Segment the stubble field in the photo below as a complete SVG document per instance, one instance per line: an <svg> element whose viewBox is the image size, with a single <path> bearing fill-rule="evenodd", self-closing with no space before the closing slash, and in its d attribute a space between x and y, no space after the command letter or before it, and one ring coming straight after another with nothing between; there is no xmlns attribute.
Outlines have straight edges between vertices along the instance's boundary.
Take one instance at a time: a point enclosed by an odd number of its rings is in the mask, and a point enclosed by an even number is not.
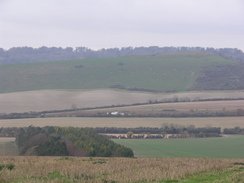
<svg viewBox="0 0 244 183"><path fill-rule="evenodd" d="M176 114L183 113L189 115L199 114L201 113L207 115L215 115L216 113L231 114L235 114L239 110L243 110L244 112L244 100L230 100L228 101L212 101L190 102L186 102L164 103L152 104L138 105L119 107L107 108L87 110L78 110L70 112L55 113L47 114L47 116L68 115L95 115L99 113L103 114L110 113L114 111L119 111L117 112L123 113L127 115L143 115L145 116L165 114L169 114L173 115L174 113Z"/></svg>
<svg viewBox="0 0 244 183"><path fill-rule="evenodd" d="M11 93L4 93L0 94L0 113L26 112L35 111L57 110L70 109L73 107L79 108L94 107L116 105L126 104L143 103L156 100L160 101L163 100L172 99L176 97L180 99L188 98L192 100L220 98L220 99L227 98L231 98L235 99L240 98L244 98L244 92L242 91L205 92L162 93L131 92L125 91L107 90L42 90L38 91L19 92ZM219 108L223 109L226 104ZM228 101L225 103L230 103L233 101ZM208 108L204 106L204 110Z"/></svg>
<svg viewBox="0 0 244 183"><path fill-rule="evenodd" d="M195 125L195 127L205 127L209 126L214 127L221 127L222 129L227 128L233 128L237 126L244 128L244 117L208 117L202 118L198 117L194 118L124 118L114 117L104 118L72 117L65 117L61 118L40 118L18 119L14 119L0 120L0 127L27 127L31 125L36 126L44 127L45 126L58 126L62 127L66 126L79 127L120 127L125 128L148 127L156 127L160 128L164 123L168 123L168 124L172 123L182 125L182 126Z"/></svg>

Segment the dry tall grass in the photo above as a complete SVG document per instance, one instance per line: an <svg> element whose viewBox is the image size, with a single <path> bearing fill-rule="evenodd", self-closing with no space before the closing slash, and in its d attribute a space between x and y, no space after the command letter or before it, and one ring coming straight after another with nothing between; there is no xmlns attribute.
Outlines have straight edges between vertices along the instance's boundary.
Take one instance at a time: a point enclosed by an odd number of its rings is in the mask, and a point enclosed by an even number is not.
<svg viewBox="0 0 244 183"><path fill-rule="evenodd" d="M101 159L97 158L91 159L92 158L69 157L0 157L1 164L14 164L15 168L12 170L3 169L0 174L0 182L21 182L30 183L51 182L55 183L62 182L82 182L86 183L113 182L132 182L145 180L150 181L156 181L174 179L180 179L185 176L204 171L213 170L217 172L221 172L229 165L234 162L244 162L244 160L230 159L204 159L182 158L143 159L112 158L105 158Z"/></svg>

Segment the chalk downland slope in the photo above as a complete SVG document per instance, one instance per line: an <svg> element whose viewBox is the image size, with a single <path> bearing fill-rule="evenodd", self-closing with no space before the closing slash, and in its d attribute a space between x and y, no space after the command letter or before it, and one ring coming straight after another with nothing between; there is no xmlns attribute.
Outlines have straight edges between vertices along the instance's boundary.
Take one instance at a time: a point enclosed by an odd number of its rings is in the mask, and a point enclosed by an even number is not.
<svg viewBox="0 0 244 183"><path fill-rule="evenodd" d="M105 58L62 61L33 63L13 64L4 64L0 65L0 93L52 89L106 89L111 88L131 90L135 91L164 92L175 92L191 90L191 89L198 90L219 89L217 90L232 89L226 82L235 84L233 89L244 89L243 83L241 64L235 61L226 59L220 56L211 53L197 52L176 52L174 53L160 54L141 56L133 56L114 58ZM211 82L209 82L208 74L205 73L211 73ZM216 68L218 75L213 75ZM231 67L231 73L227 71ZM224 73L226 77L222 77ZM198 86L198 82L202 85ZM203 85L204 88L199 87Z"/></svg>

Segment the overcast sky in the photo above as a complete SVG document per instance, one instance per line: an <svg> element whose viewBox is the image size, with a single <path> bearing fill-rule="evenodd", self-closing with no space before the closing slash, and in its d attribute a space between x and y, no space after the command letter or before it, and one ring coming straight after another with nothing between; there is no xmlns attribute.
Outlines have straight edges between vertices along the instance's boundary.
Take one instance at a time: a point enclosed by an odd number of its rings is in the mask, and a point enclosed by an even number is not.
<svg viewBox="0 0 244 183"><path fill-rule="evenodd" d="M0 47L7 49L13 47L24 46L39 47L44 46L53 47L87 47L95 49L119 47L160 46L195 46L221 48L225 47L242 49L244 52L244 0L0 0Z"/></svg>

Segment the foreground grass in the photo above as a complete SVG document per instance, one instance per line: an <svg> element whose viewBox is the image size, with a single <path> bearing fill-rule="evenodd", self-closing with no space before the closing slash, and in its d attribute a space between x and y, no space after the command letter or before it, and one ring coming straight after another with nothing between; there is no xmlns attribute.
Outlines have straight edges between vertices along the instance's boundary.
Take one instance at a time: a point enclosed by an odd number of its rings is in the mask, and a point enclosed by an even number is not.
<svg viewBox="0 0 244 183"><path fill-rule="evenodd" d="M75 183L81 182L88 183L90 182L95 183L121 183L126 182L130 183L163 182L186 182L190 183L201 182L243 182L244 164L244 159L205 159L183 158L164 158L158 159L154 158L148 159L104 158L90 158L68 157L0 157L1 164L14 164L14 169L10 170L6 168L0 171L0 183L13 183L17 182L34 183L44 182L61 183L59 182L68 183L66 182Z"/></svg>
<svg viewBox="0 0 244 183"><path fill-rule="evenodd" d="M242 166L231 166L222 172L220 170L219 172L214 170L213 171L198 173L195 174L187 177L180 181L176 181L176 182L189 183L200 183L198 182L204 183L208 183L212 182L217 183L238 183L238 182L242 183L244 180L244 167ZM236 163L233 164L236 165Z"/></svg>
<svg viewBox="0 0 244 183"><path fill-rule="evenodd" d="M240 136L231 136L220 138L186 139L180 139L158 140L151 140L147 139L143 140L125 139L120 139L112 140L115 142L130 148L134 151L135 156L139 157L148 158L176 157L183 157L206 158L244 158L244 136L238 135Z"/></svg>

